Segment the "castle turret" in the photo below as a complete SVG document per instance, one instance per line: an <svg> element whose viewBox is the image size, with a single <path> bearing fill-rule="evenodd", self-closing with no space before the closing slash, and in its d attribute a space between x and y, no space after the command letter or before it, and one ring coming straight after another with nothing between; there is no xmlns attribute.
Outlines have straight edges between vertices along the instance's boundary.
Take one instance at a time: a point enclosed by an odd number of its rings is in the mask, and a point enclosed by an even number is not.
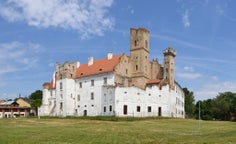
<svg viewBox="0 0 236 144"><path fill-rule="evenodd" d="M174 89L174 72L175 60L174 60L176 55L176 51L170 47L169 47L163 51L164 57L164 77L163 77L168 83L171 89Z"/></svg>

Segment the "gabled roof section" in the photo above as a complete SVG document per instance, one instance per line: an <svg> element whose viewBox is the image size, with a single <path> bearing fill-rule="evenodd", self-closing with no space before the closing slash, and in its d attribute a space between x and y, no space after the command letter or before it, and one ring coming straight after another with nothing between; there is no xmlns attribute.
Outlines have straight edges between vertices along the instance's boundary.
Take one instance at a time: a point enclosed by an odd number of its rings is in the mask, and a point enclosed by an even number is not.
<svg viewBox="0 0 236 144"><path fill-rule="evenodd" d="M110 72L114 71L114 67L120 62L120 57L123 55L118 55L114 56L110 59L105 58L105 59L98 60L94 61L92 65L88 65L87 63L85 64L83 64L77 69L76 78L86 77L87 76L99 74L104 73Z"/></svg>

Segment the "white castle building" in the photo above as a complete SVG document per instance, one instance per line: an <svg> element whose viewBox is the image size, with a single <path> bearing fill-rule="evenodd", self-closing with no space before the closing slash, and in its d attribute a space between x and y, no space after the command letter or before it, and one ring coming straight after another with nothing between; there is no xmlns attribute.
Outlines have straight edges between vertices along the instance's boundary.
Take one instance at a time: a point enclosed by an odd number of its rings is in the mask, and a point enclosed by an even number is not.
<svg viewBox="0 0 236 144"><path fill-rule="evenodd" d="M130 28L130 56L123 54L113 56L113 53L108 53L107 57L99 60L94 60L93 57L89 57L88 63L82 64L78 62L65 62L62 66L58 62L51 83L43 83L43 98L41 107L39 109L39 115L42 116L104 116L129 116L140 117L159 116L184 118L185 111L184 108L184 93L181 87L174 79L174 70L176 51L169 47L163 51L164 57L164 65L159 64L157 60L149 61L149 31L143 28Z"/></svg>

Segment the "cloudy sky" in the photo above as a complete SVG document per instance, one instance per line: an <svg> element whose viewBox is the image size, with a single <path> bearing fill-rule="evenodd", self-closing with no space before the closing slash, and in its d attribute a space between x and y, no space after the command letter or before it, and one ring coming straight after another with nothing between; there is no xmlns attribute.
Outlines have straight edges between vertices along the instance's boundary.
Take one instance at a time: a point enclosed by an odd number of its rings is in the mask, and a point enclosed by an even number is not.
<svg viewBox="0 0 236 144"><path fill-rule="evenodd" d="M151 59L158 59L160 63L163 63L163 57L162 50L170 46L177 50L176 62L175 79L183 87L185 87L194 92L195 100L213 98L220 92L229 91L236 92L236 17L236 1L232 0L132 0L117 1L113 0L5 0L0 2L0 99L10 99L20 96L27 96L36 90L41 89L43 83L51 80L53 71L55 70L55 62L78 61L82 63L86 63L89 56L93 56L95 60L106 57L107 52L112 52L116 55L117 54L125 53L129 56L129 29L132 27L137 28L142 27L150 30L150 45Z"/></svg>

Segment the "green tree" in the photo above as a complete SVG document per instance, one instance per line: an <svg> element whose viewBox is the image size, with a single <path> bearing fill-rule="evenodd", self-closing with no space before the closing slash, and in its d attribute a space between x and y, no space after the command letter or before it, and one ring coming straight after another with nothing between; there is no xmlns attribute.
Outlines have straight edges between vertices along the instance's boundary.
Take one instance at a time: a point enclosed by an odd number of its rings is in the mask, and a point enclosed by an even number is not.
<svg viewBox="0 0 236 144"><path fill-rule="evenodd" d="M222 120L231 120L236 114L236 94L231 92L225 92L223 93L219 93L219 95L217 97L212 100L212 113L214 117L214 118Z"/></svg>
<svg viewBox="0 0 236 144"><path fill-rule="evenodd" d="M185 108L186 118L193 118L195 110L195 106L194 101L195 101L194 97L194 93L193 92L188 90L187 88L183 88L183 90L185 94Z"/></svg>
<svg viewBox="0 0 236 144"><path fill-rule="evenodd" d="M196 119L198 119L199 117L199 103L200 105L200 117L202 120L211 120L213 119L212 114L212 99L206 99L208 100L199 101L196 103L195 112Z"/></svg>
<svg viewBox="0 0 236 144"><path fill-rule="evenodd" d="M42 103L42 91L40 90L36 90L36 91L32 93L29 97L29 98L31 102L31 107L35 109L36 113L37 116L38 108L39 107L40 107Z"/></svg>

